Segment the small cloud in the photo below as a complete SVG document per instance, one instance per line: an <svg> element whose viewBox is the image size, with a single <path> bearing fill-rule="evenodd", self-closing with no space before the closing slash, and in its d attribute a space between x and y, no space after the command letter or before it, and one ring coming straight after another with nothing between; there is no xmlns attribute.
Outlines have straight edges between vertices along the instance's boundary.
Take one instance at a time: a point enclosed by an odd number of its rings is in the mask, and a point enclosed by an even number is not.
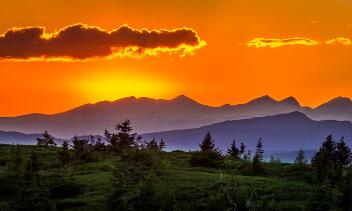
<svg viewBox="0 0 352 211"><path fill-rule="evenodd" d="M319 42L314 40L309 39L307 38L295 37L293 38L286 38L282 39L278 38L256 38L248 42L247 45L248 47L265 48L276 48L285 46L302 45L310 46L314 46L319 44Z"/></svg>
<svg viewBox="0 0 352 211"><path fill-rule="evenodd" d="M197 50L206 45L205 41L201 40L195 31L189 28L181 28L169 30L164 29L160 30L134 29L126 25L120 27L109 32L95 26L89 26L82 24L76 24L61 29L54 33L45 33L45 27L39 27L15 28L7 30L4 35L0 35L0 60L23 60L27 61L34 60L60 60L64 61L94 59L124 57L135 57L154 56L162 53L177 54L181 56L192 55Z"/></svg>
<svg viewBox="0 0 352 211"><path fill-rule="evenodd" d="M337 37L339 38L334 38L326 41L324 42L328 45L352 45L352 43L351 39L343 37Z"/></svg>
<svg viewBox="0 0 352 211"><path fill-rule="evenodd" d="M329 45L341 45L348 46L352 45L352 40L348 38L344 37L339 37L335 38L325 41L319 41L307 38L295 37L293 38L282 38L284 39L278 38L256 38L252 40L247 43L247 47L264 48L275 48L289 46L299 45L308 46Z"/></svg>

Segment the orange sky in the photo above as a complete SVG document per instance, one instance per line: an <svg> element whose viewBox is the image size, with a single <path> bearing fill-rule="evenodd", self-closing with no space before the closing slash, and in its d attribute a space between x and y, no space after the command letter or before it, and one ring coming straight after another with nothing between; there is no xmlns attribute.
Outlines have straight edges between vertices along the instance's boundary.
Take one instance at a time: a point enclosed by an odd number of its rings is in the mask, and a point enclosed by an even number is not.
<svg viewBox="0 0 352 211"><path fill-rule="evenodd" d="M293 95L304 105L315 106L336 96L352 97L352 61L350 57L352 46L339 44L329 45L323 42L339 37L352 39L352 3L348 0L265 0L252 0L244 1L222 0L213 1L201 0L184 0L172 1L154 0L144 1L140 0L132 1L101 0L97 3L92 0L65 1L61 0L15 0L3 2L0 8L0 34L14 27L42 26L50 33L76 23L82 23L112 31L125 23L136 29L172 29L186 27L193 29L208 45L196 51L195 55L183 57L165 54L137 59L132 58L99 59L92 61L57 62L39 61L0 61L0 116L11 116L35 112L52 113L63 111L82 104L104 100L112 100L131 95L158 98L171 98L180 94L185 94L205 104L214 105L243 103L255 97L267 94L277 99ZM256 38L288 39L298 37L305 38L320 42L315 46L301 45L293 45L274 48L267 47L263 48L248 47L247 43Z"/></svg>

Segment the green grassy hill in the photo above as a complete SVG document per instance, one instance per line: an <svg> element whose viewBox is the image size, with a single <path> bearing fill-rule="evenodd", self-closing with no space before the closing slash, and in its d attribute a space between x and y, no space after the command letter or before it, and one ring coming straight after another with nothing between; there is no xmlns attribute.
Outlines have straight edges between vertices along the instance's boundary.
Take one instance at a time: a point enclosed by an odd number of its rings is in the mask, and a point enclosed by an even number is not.
<svg viewBox="0 0 352 211"><path fill-rule="evenodd" d="M243 161L237 161L226 158L225 163L221 168L215 168L192 167L189 161L191 159L192 153L178 151L176 152L158 152L160 158L164 164L165 171L162 175L158 176L158 191L162 193L166 191L172 191L175 209L180 210L189 210L200 209L202 203L210 203L209 200L218 190L216 185L221 183L225 187L233 188L240 194L241 200L246 201L252 199L257 210L303 210L314 188L311 181L311 171L309 165L304 172L296 169L294 164L269 163L265 163L265 174L258 176L251 176L249 169L250 163ZM71 162L64 171L65 175L77 183L81 190L77 195L68 197L56 198L49 198L50 202L56 209L63 210L103 210L107 209L108 197L113 188L114 178L114 174L120 156L107 152L94 152L91 161L86 162L76 161ZM43 149L33 146L22 146L21 153L24 160L28 160L33 150L37 153L40 166L40 174L44 180L48 181L53 180L53 176L63 171L56 154L59 148ZM4 181L7 167L6 166L11 157L11 149L15 146L4 145L0 145L0 178ZM0 208L5 210L9 208L9 198L4 188L0 193Z"/></svg>

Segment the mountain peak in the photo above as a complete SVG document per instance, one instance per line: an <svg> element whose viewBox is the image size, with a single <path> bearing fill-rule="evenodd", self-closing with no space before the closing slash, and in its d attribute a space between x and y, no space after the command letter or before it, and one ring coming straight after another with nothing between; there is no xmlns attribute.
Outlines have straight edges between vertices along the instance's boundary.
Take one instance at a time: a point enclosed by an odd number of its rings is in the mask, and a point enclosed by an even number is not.
<svg viewBox="0 0 352 211"><path fill-rule="evenodd" d="M350 98L340 96L338 97L337 97L327 102L328 103L350 103L352 102Z"/></svg>
<svg viewBox="0 0 352 211"><path fill-rule="evenodd" d="M185 95L180 95L172 99L171 100L171 101L178 102L195 102L194 100L190 98Z"/></svg>
<svg viewBox="0 0 352 211"><path fill-rule="evenodd" d="M250 102L247 103L249 104L265 104L278 102L272 98L268 95L264 95L264 96L259 97L250 101Z"/></svg>
<svg viewBox="0 0 352 211"><path fill-rule="evenodd" d="M300 106L299 102L293 97L291 96L289 97L288 97L280 101L280 102L289 104L295 106Z"/></svg>

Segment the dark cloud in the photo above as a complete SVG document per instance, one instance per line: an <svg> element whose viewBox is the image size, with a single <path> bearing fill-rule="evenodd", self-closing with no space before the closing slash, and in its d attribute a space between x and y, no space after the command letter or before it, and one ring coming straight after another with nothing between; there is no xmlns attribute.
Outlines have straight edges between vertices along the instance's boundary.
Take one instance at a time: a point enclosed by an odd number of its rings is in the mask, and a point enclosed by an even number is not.
<svg viewBox="0 0 352 211"><path fill-rule="evenodd" d="M50 34L46 34L44 28L40 27L19 28L11 29L0 37L0 59L17 59L21 60L36 59L79 59L102 58L119 54L119 56L141 54L148 52L153 55L157 52L177 52L183 54L189 53L201 47L205 44L198 36L194 30L188 28L184 28L172 30L154 30L150 31L145 29L141 30L134 29L126 25L122 26L117 29L110 32L101 29L97 27L91 27L81 24L77 24L61 29L56 33Z"/></svg>

